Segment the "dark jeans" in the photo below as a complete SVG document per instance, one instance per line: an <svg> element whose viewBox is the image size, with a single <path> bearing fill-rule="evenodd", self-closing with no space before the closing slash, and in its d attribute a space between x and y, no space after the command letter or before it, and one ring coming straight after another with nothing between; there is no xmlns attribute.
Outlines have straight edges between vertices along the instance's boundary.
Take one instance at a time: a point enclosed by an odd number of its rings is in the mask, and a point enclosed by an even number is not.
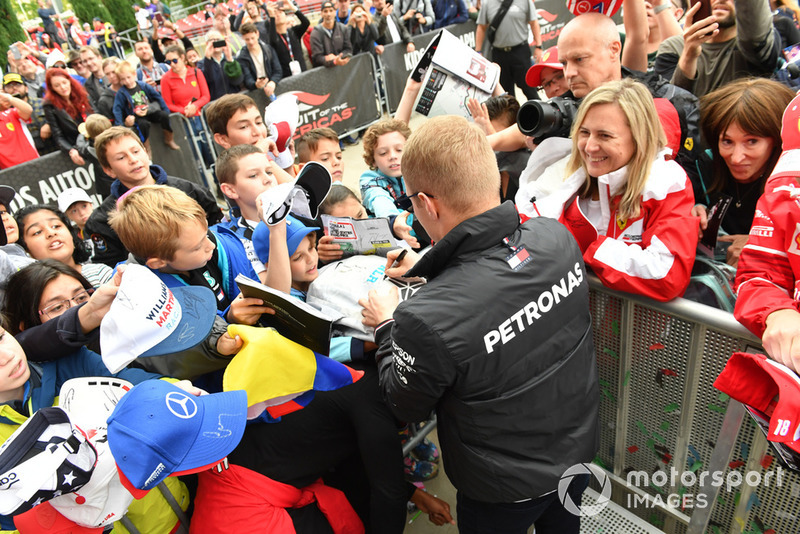
<svg viewBox="0 0 800 534"><path fill-rule="evenodd" d="M164 131L172 131L169 118L169 112L162 110L150 112L143 117L135 116L135 123L139 130L143 139L143 141L149 138L150 123L159 123Z"/></svg>
<svg viewBox="0 0 800 534"><path fill-rule="evenodd" d="M528 86L525 80L526 74L532 63L532 57L531 50L527 43L523 43L505 51L501 48L492 48L492 60L498 64L501 68L500 78L499 81L505 91L512 95L515 95L515 84L518 86L528 99L538 99L538 94L536 88L532 88Z"/></svg>
<svg viewBox="0 0 800 534"><path fill-rule="evenodd" d="M457 514L459 534L526 534L531 525L536 525L536 534L578 534L580 530L580 517L573 515L562 506L557 491L532 500L519 503L489 503L473 500L459 491L457 495ZM582 494L589 482L589 475L575 476L568 491L574 503L579 506Z"/></svg>

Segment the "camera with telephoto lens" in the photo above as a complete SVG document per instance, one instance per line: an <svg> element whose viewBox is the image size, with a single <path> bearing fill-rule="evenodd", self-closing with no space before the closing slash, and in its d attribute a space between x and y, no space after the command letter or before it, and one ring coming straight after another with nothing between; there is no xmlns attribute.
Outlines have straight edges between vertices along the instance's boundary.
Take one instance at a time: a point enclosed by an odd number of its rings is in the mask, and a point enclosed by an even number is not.
<svg viewBox="0 0 800 534"><path fill-rule="evenodd" d="M555 97L547 101L529 100L520 107L517 117L517 124L520 130L524 135L532 137L537 144L550 137L560 137L569 138L571 127L579 107L578 102L571 98L561 97Z"/></svg>

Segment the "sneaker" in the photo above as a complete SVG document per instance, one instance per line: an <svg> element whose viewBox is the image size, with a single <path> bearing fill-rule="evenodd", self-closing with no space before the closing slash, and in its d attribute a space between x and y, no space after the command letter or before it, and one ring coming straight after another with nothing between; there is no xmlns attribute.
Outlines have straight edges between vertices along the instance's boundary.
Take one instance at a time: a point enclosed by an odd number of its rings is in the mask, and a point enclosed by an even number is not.
<svg viewBox="0 0 800 534"><path fill-rule="evenodd" d="M411 451L411 453L416 459L428 462L438 463L440 459L439 451L437 447L433 442L426 438Z"/></svg>
<svg viewBox="0 0 800 534"><path fill-rule="evenodd" d="M404 467L405 479L410 482L420 482L429 480L436 477L438 474L438 465L430 462L417 460L410 456L406 456L404 459Z"/></svg>

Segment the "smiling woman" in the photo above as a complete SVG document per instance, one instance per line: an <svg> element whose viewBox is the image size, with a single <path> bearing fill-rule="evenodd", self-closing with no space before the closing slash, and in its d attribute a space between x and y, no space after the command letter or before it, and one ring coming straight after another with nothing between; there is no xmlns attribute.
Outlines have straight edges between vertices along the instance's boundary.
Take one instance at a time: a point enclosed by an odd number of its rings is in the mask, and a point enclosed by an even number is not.
<svg viewBox="0 0 800 534"><path fill-rule="evenodd" d="M573 151L567 166L568 176L561 189L533 203L536 213L557 218L568 227L580 246L585 262L607 287L641 294L663 301L682 295L688 284L697 240L697 221L690 215L693 199L687 175L677 163L666 159L665 138L652 97L645 86L630 79L604 84L588 94L582 103L572 129Z"/></svg>
<svg viewBox="0 0 800 534"><path fill-rule="evenodd" d="M732 243L728 250L728 263L734 266L745 243L755 214L756 204L781 153L781 118L784 110L794 96L794 92L783 84L765 78L738 80L702 97L700 107L702 133L711 154L700 161L698 178L693 185L697 205L693 211L701 217L701 229L705 228L704 220L706 209L714 205L720 197L729 196L732 200L720 227L728 235L721 238Z"/></svg>
<svg viewBox="0 0 800 534"><path fill-rule="evenodd" d="M16 219L19 229L19 244L25 248L31 257L38 260L51 259L56 260L74 269L88 280L92 287L98 287L110 279L112 275L112 269L106 265L89 263L89 254L83 242L78 236L77 232L70 224L66 216L54 206L42 205L31 205L23 208L17 212Z"/></svg>

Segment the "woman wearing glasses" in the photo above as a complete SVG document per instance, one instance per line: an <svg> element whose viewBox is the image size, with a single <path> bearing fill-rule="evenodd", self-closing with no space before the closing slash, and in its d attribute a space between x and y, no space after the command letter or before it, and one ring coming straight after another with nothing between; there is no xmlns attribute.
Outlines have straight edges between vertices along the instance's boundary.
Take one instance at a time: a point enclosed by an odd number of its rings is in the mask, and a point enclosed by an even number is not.
<svg viewBox="0 0 800 534"><path fill-rule="evenodd" d="M165 62L171 70L164 74L160 81L161 94L170 111L184 115L189 121L192 130L192 134L200 140L200 148L206 165L210 166L214 161L207 145L204 141L203 130L201 119L201 110L210 100L210 92L203 72L195 67L189 67L186 62L186 53L182 47L174 45L165 49Z"/></svg>
<svg viewBox="0 0 800 534"><path fill-rule="evenodd" d="M70 308L87 302L94 290L90 283L74 269L59 261L46 259L20 270L11 278L6 294L4 309L8 322L8 331L15 335L22 331L57 318L62 315Z"/></svg>
<svg viewBox="0 0 800 534"><path fill-rule="evenodd" d="M112 269L107 265L88 262L89 255L82 240L78 237L77 232L69 223L67 216L53 206L41 205L30 205L19 210L15 215L19 231L19 244L25 248L30 256L37 260L53 259L61 262L75 270L87 280L91 287L98 287L112 277Z"/></svg>

